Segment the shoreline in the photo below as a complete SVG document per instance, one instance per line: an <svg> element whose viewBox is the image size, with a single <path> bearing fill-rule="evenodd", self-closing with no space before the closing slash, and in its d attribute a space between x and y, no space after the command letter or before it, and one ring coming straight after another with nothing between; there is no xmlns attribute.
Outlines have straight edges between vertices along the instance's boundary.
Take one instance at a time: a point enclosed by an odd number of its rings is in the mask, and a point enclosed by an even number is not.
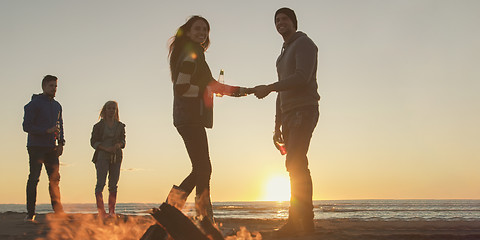
<svg viewBox="0 0 480 240"><path fill-rule="evenodd" d="M36 219L38 223L23 223L24 213L6 212L0 214L0 239L44 240L49 239L139 239L150 225L154 223L153 217L149 216L119 215L119 219L114 222L99 222L95 214L84 214L80 213L68 214L63 218L57 217L53 214L39 214ZM330 240L354 239L358 240L377 239L381 240L414 239L480 239L480 221L453 220L449 221L434 220L430 221L422 220L411 220L407 221L395 220L390 221L376 220L363 221L356 219L340 219L336 220L315 220L315 233L309 236L278 238L270 237L264 234L262 239L307 240L319 239ZM238 235L242 233L241 229L245 229L249 232L258 232L271 231L283 225L286 220L272 219L249 219L227 218L216 218L220 230L225 234L231 233L233 229L238 230ZM232 240L238 239L232 236L225 239Z"/></svg>

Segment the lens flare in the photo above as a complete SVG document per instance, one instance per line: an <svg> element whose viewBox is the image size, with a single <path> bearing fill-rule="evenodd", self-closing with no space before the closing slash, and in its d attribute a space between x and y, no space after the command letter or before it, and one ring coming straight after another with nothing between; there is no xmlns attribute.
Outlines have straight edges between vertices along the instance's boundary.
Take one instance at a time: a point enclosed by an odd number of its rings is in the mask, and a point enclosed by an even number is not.
<svg viewBox="0 0 480 240"><path fill-rule="evenodd" d="M265 195L264 200L269 201L288 201L290 198L290 182L288 176L282 175L275 175L269 179L265 186Z"/></svg>

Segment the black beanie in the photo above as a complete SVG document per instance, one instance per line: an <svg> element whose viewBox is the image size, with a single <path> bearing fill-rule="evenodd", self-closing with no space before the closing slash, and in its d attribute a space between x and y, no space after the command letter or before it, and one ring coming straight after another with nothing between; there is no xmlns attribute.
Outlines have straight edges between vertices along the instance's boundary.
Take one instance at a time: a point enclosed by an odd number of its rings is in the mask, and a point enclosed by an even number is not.
<svg viewBox="0 0 480 240"><path fill-rule="evenodd" d="M274 22L275 24L276 16L280 13L282 13L286 15L290 18L294 25L296 31L297 29L297 20L295 12L292 9L284 7L277 10L274 17Z"/></svg>

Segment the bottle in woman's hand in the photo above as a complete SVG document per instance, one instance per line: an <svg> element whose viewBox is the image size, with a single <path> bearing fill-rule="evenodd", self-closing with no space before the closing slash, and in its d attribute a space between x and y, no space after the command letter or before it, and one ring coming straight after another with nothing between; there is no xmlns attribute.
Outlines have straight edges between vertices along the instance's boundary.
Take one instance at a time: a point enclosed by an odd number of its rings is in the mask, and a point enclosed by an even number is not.
<svg viewBox="0 0 480 240"><path fill-rule="evenodd" d="M220 70L220 74L218 80L219 83L224 84L224 70L222 70L224 69ZM224 95L221 93L216 93L217 98L218 97L222 97Z"/></svg>

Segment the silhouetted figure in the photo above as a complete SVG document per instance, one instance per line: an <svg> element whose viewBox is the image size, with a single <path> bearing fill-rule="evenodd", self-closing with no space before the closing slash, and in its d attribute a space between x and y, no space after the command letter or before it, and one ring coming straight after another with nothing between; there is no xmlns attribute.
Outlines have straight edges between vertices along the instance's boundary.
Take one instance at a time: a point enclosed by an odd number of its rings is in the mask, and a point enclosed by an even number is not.
<svg viewBox="0 0 480 240"><path fill-rule="evenodd" d="M297 20L294 11L288 8L282 8L276 11L274 18L275 25L277 30L284 40L281 53L276 62L278 77L278 82L267 85L263 85L255 87L255 95L260 99L265 97L272 91L278 92L276 104L276 110L274 142L284 140L286 149L286 167L290 176L291 194L288 222L278 230L279 234L289 235L314 232L312 194L313 190L312 181L308 164L307 154L311 138L319 117L318 102L321 98L317 92L316 74L317 70L317 48L313 41L304 33L297 30Z"/></svg>
<svg viewBox="0 0 480 240"><path fill-rule="evenodd" d="M204 54L210 43L209 35L210 27L208 22L205 18L198 16L192 16L187 22L178 29L176 35L172 37L169 51L171 75L173 84L174 98L174 106L173 111L174 125L183 139L192 164L192 171L178 187L174 185L167 200L169 204L181 208L186 199L196 186L196 195L195 202L198 215L206 216L213 221L213 214L210 196L210 188L211 164L209 156L208 143L205 128L213 128L213 93L232 96L245 96L248 89L222 84L213 78Z"/></svg>
<svg viewBox="0 0 480 240"><path fill-rule="evenodd" d="M42 168L42 164L45 165L49 180L49 190L52 208L56 214L64 214L60 196L59 183L60 179L59 168L59 157L63 152L63 147L65 143L63 127L62 108L60 104L54 99L57 89L57 77L50 75L46 75L42 81L42 87L43 93L33 95L30 102L24 108L24 113L23 130L28 133L27 146L29 157L29 167L30 171L27 183L26 191L27 199L27 215L24 221L34 221L37 191L37 187Z"/></svg>
<svg viewBox="0 0 480 240"><path fill-rule="evenodd" d="M100 113L100 121L94 125L90 141L91 146L95 149L95 152L92 160L95 164L97 180L96 182L95 193L96 202L99 216L103 219L106 215L104 206L103 193L104 187L106 183L106 179L108 174L108 189L109 191L108 206L110 216L115 216L115 209L117 194L118 184L123 156L122 150L125 146L126 142L125 125L119 120L118 103L114 101L107 101L104 105Z"/></svg>

